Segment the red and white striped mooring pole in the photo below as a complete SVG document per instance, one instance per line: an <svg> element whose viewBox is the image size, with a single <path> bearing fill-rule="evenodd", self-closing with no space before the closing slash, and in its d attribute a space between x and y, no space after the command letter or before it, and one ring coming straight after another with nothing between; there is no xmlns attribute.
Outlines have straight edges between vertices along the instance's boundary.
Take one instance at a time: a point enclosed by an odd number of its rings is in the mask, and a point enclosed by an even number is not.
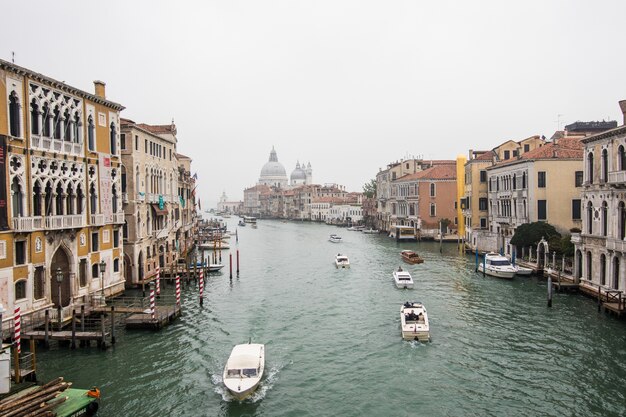
<svg viewBox="0 0 626 417"><path fill-rule="evenodd" d="M180 306L180 296L181 292L180 285L180 276L178 275L176 275L176 305L179 306Z"/></svg>
<svg viewBox="0 0 626 417"><path fill-rule="evenodd" d="M21 353L21 318L20 307L15 307L14 314L14 337L18 354Z"/></svg>
<svg viewBox="0 0 626 417"><path fill-rule="evenodd" d="M200 282L199 280L199 291L200 305L204 304L203 303L204 282L204 273L202 269L201 269L199 275Z"/></svg>
<svg viewBox="0 0 626 417"><path fill-rule="evenodd" d="M150 289L150 307L151 317L154 321L155 317L155 291L153 286L151 284Z"/></svg>
<svg viewBox="0 0 626 417"><path fill-rule="evenodd" d="M160 296L160 268L161 267L157 266L156 271L156 295L159 296Z"/></svg>

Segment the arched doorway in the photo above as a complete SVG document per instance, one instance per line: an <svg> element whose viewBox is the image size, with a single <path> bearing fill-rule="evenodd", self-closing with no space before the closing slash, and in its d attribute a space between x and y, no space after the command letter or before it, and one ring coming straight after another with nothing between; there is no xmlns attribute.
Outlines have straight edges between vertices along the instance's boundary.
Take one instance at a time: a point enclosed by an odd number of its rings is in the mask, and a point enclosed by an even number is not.
<svg viewBox="0 0 626 417"><path fill-rule="evenodd" d="M546 253L549 253L548 244L542 237L542 240L538 243L537 250L537 266L538 270L543 270L543 269L545 265L545 261Z"/></svg>
<svg viewBox="0 0 626 417"><path fill-rule="evenodd" d="M604 286L605 284L606 286L606 258L605 254L601 254L600 259L600 284Z"/></svg>
<svg viewBox="0 0 626 417"><path fill-rule="evenodd" d="M618 256L613 257L613 276L612 285L611 285L613 289L619 289L620 265L620 261Z"/></svg>
<svg viewBox="0 0 626 417"><path fill-rule="evenodd" d="M586 279L590 281L592 281L592 255L590 251L588 251L587 254L587 272Z"/></svg>
<svg viewBox="0 0 626 417"><path fill-rule="evenodd" d="M581 277L582 279L583 265L583 256L581 251L577 250L575 255L576 259L576 269L575 276L578 281Z"/></svg>
<svg viewBox="0 0 626 417"><path fill-rule="evenodd" d="M132 269L132 263L128 254L124 254L124 265L125 283L127 287L133 286L132 285L132 276L133 278Z"/></svg>
<svg viewBox="0 0 626 417"><path fill-rule="evenodd" d="M51 299L57 309L60 306L66 306L70 304L71 292L70 258L64 247L59 247L56 251L52 258L52 261L50 265ZM59 268L63 275L63 279L60 285L61 289L61 294L60 305L59 302L59 284L56 277Z"/></svg>
<svg viewBox="0 0 626 417"><path fill-rule="evenodd" d="M140 251L138 257L137 263L138 271L138 282L141 281L143 281L144 277L144 270L143 253L144 252Z"/></svg>

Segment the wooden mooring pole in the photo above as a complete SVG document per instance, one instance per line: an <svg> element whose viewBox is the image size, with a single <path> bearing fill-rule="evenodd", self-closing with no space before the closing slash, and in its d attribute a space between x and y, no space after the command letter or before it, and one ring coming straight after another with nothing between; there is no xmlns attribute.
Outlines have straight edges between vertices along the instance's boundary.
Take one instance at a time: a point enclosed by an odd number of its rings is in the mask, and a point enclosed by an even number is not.
<svg viewBox="0 0 626 417"><path fill-rule="evenodd" d="M232 254L233 253L229 254L230 273L230 279L232 280L233 275L232 260Z"/></svg>
<svg viewBox="0 0 626 417"><path fill-rule="evenodd" d="M552 306L552 280L551 276L548 276L547 291L547 305L550 309Z"/></svg>
<svg viewBox="0 0 626 417"><path fill-rule="evenodd" d="M237 277L239 277L239 249L237 249L236 254L236 264L237 270L236 268Z"/></svg>
<svg viewBox="0 0 626 417"><path fill-rule="evenodd" d="M70 344L71 349L75 349L76 347L76 312L74 308L72 311L72 331L71 346Z"/></svg>
<svg viewBox="0 0 626 417"><path fill-rule="evenodd" d="M115 344L116 340L115 331L115 307L113 306L111 306L111 344Z"/></svg>
<svg viewBox="0 0 626 417"><path fill-rule="evenodd" d="M49 330L50 324L49 309L46 309L45 312L44 333L44 345L47 349L49 346Z"/></svg>

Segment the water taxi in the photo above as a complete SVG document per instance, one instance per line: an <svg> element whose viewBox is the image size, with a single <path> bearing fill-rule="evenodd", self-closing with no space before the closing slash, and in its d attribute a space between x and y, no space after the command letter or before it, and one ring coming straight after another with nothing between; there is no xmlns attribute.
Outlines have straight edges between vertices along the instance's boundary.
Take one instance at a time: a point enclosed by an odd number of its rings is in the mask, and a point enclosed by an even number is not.
<svg viewBox="0 0 626 417"><path fill-rule="evenodd" d="M265 362L264 344L237 344L232 350L224 369L223 376L223 380L224 384L230 393L237 399L241 401L248 397L255 391L259 384L263 375Z"/></svg>
<svg viewBox="0 0 626 417"><path fill-rule="evenodd" d="M403 340L418 340L421 342L425 342L430 341L429 322L427 313L424 305L420 302L410 302L406 301L401 307L400 312L402 335Z"/></svg>
<svg viewBox="0 0 626 417"><path fill-rule="evenodd" d="M516 273L516 269L512 265L508 258L493 252L491 252L484 255L484 261L479 263L478 268L478 272L483 272L488 275L496 277L509 279L513 278Z"/></svg>
<svg viewBox="0 0 626 417"><path fill-rule="evenodd" d="M335 234L331 234L329 238L329 241L333 243L340 243L342 240L343 239L339 236Z"/></svg>
<svg viewBox="0 0 626 417"><path fill-rule="evenodd" d="M416 252L408 250L402 250L401 253L402 259L406 262L412 264L419 264L424 262L423 258L420 257Z"/></svg>
<svg viewBox="0 0 626 417"><path fill-rule="evenodd" d="M400 266L398 270L393 272L393 277L397 288L401 288L408 289L414 287L414 282L411 275L408 271L404 271Z"/></svg>
<svg viewBox="0 0 626 417"><path fill-rule="evenodd" d="M335 258L335 264L337 268L348 268L350 267L350 263L348 258L346 255L338 254Z"/></svg>

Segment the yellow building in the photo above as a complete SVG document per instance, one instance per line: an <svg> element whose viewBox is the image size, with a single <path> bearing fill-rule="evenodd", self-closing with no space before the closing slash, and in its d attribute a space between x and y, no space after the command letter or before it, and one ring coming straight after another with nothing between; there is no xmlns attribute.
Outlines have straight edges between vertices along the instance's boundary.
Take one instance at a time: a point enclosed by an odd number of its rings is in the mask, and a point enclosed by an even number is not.
<svg viewBox="0 0 626 417"><path fill-rule="evenodd" d="M498 163L515 160L525 153L544 146L546 142L543 137L537 135L518 141L509 140L488 151L469 150L469 158L465 164L464 187L464 193L461 199L461 209L465 224L464 240L470 249L483 251L495 250L497 246L494 236L490 233L489 220L489 199L487 181L487 168Z"/></svg>
<svg viewBox="0 0 626 417"><path fill-rule="evenodd" d="M95 94L91 94L28 69L0 60L0 97L5 97L6 105L0 107L0 303L11 312L18 305L24 314L54 306L53 315L62 305L64 314L74 306L93 301L93 295L118 293L123 290L121 226L124 222L121 197L120 176L119 113L124 107L105 98L105 83L95 80Z"/></svg>

